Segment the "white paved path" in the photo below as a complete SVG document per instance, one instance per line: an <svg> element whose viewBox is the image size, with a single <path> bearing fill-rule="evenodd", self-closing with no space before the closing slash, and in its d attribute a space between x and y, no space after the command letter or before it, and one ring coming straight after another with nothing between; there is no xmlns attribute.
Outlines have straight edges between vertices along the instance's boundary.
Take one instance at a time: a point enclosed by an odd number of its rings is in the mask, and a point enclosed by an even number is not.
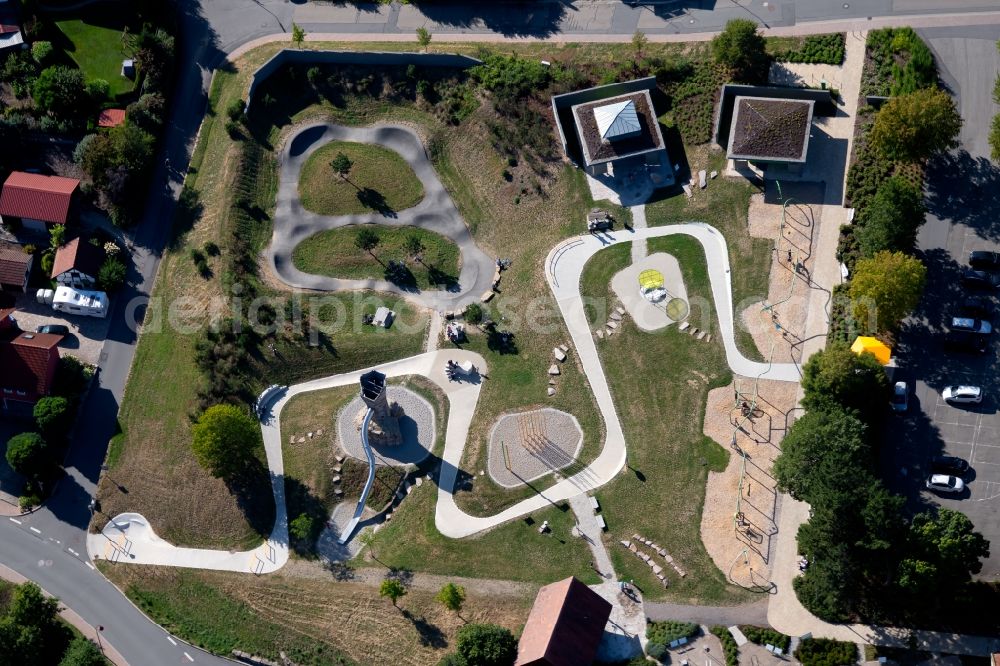
<svg viewBox="0 0 1000 666"><path fill-rule="evenodd" d="M631 207L632 219L632 225L634 229L643 229L647 228L645 204L640 204ZM637 263L646 258L648 252L646 239L637 239L633 241L631 249L631 258L633 264Z"/></svg>

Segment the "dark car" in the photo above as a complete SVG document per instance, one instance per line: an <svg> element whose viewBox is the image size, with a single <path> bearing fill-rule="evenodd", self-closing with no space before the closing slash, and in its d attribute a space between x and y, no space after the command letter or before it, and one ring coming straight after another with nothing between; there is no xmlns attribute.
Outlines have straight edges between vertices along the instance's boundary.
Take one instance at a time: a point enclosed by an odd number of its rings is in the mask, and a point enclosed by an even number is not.
<svg viewBox="0 0 1000 666"><path fill-rule="evenodd" d="M1000 274L987 271L972 269L966 269L961 278L961 282L964 287L970 289L977 289L996 290L1000 285Z"/></svg>
<svg viewBox="0 0 1000 666"><path fill-rule="evenodd" d="M987 298L974 296L965 299L962 304L961 311L965 316L992 322L994 310L992 303Z"/></svg>
<svg viewBox="0 0 1000 666"><path fill-rule="evenodd" d="M946 333L944 339L945 348L956 351L975 353L986 353L989 343L989 337L983 335L966 331L952 330Z"/></svg>
<svg viewBox="0 0 1000 666"><path fill-rule="evenodd" d="M969 255L969 265L974 269L991 271L996 270L1000 270L1000 253L989 251L971 251Z"/></svg>
<svg viewBox="0 0 1000 666"><path fill-rule="evenodd" d="M50 324L37 327L36 332L39 333L58 335L65 336L69 334L69 330L66 325Z"/></svg>
<svg viewBox="0 0 1000 666"><path fill-rule="evenodd" d="M940 455L932 459L931 465L935 473L946 474L961 477L969 470L969 464L966 460L954 456Z"/></svg>

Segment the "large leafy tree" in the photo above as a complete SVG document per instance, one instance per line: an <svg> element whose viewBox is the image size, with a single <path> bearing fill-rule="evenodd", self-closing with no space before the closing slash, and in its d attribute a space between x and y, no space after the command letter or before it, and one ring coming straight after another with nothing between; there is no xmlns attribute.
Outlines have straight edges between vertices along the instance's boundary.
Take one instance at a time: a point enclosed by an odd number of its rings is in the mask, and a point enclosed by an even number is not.
<svg viewBox="0 0 1000 666"><path fill-rule="evenodd" d="M770 63L770 59L766 52L766 43L763 35L759 32L757 23L748 19L734 19L727 22L725 29L713 38L711 44L712 52L716 63L729 69L734 79L739 82L754 83L765 81Z"/></svg>
<svg viewBox="0 0 1000 666"><path fill-rule="evenodd" d="M485 666L511 666L516 656L517 648L517 641L508 629L494 624L467 624L459 630L456 643L457 653L468 665Z"/></svg>
<svg viewBox="0 0 1000 666"><path fill-rule="evenodd" d="M812 355L803 368L802 386L804 391L803 406L808 410L830 409L841 406L857 410L868 421L871 415L883 409L888 398L888 381L884 370L878 360L871 354L854 354L846 343L836 342Z"/></svg>
<svg viewBox="0 0 1000 666"><path fill-rule="evenodd" d="M967 582L982 569L982 559L989 556L989 543L981 533L975 531L972 523L967 516L959 512L941 508L937 514L923 513L914 516L910 529L909 557L902 561L900 583L902 587L918 593L930 589L944 589L958 586Z"/></svg>
<svg viewBox="0 0 1000 666"><path fill-rule="evenodd" d="M70 630L58 620L58 603L56 599L47 598L36 584L29 582L19 585L13 593L7 614L0 621L0 664L58 664L71 638Z"/></svg>
<svg viewBox="0 0 1000 666"><path fill-rule="evenodd" d="M917 232L924 220L924 210L921 193L916 187L898 176L892 176L881 184L870 205L866 208L855 233L856 238L863 257L870 258L880 251L900 251L908 253L912 251L915 243Z"/></svg>
<svg viewBox="0 0 1000 666"><path fill-rule="evenodd" d="M86 102L87 98L84 76L80 70L62 66L53 66L43 70L34 84L32 91L35 103L41 110L59 118L68 118L80 113L80 105Z"/></svg>
<svg viewBox="0 0 1000 666"><path fill-rule="evenodd" d="M859 260L855 267L855 272L850 284L849 293L853 303L853 314L863 328L867 327L875 331L891 331L918 305L923 292L926 278L926 268L920 260L900 252L883 251L868 259Z"/></svg>
<svg viewBox="0 0 1000 666"><path fill-rule="evenodd" d="M839 500L838 494L854 495L858 487L859 475L870 460L871 450L866 438L866 426L852 413L841 409L832 408L808 412L794 423L782 441L782 450L773 467L773 474L781 490L790 494L795 498L817 506L830 504Z"/></svg>
<svg viewBox="0 0 1000 666"><path fill-rule="evenodd" d="M890 99L882 108L877 115L869 136L870 143L875 149L890 159L908 161L918 161L957 145L956 139L961 128L962 120L951 97L945 92L936 88L926 88Z"/></svg>
<svg viewBox="0 0 1000 666"><path fill-rule="evenodd" d="M35 477L43 473L48 467L50 463L48 456L48 445L44 438L38 433L22 433L9 439L7 443L6 459L11 468L23 475L29 477Z"/></svg>
<svg viewBox="0 0 1000 666"><path fill-rule="evenodd" d="M98 647L91 641L81 636L74 639L70 644L62 659L59 663L59 666L106 666L107 662Z"/></svg>
<svg viewBox="0 0 1000 666"><path fill-rule="evenodd" d="M242 409L234 405L223 404L210 407L203 413L194 426L192 448L197 461L215 476L222 478L233 478L239 476L245 472L262 443L259 425Z"/></svg>
<svg viewBox="0 0 1000 666"><path fill-rule="evenodd" d="M64 436L71 425L73 415L70 409L70 405L67 399L62 397L43 397L35 405L33 409L33 416L39 429L46 437L53 438Z"/></svg>

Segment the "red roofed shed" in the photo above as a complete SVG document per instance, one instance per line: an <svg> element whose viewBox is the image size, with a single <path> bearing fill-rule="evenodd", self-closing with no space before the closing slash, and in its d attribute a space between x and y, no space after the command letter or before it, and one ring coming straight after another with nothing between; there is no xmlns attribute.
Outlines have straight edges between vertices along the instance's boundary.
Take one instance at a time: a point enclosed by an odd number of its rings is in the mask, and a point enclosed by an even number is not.
<svg viewBox="0 0 1000 666"><path fill-rule="evenodd" d="M125 122L126 115L126 111L122 109L105 109L100 112L98 120L98 126L101 127L110 128L118 126Z"/></svg>
<svg viewBox="0 0 1000 666"><path fill-rule="evenodd" d="M55 224L65 224L69 217L74 195L80 184L79 180L55 176L49 176L15 171L7 178L0 193L0 216L21 218L26 225L36 222Z"/></svg>
<svg viewBox="0 0 1000 666"><path fill-rule="evenodd" d="M0 400L5 411L13 406L9 403L24 403L33 404L51 392L59 359L59 353L56 345L63 337L59 335L36 333L21 333L12 339L0 343L0 367L5 368L0 378Z"/></svg>
<svg viewBox="0 0 1000 666"><path fill-rule="evenodd" d="M519 642L518 655L514 666L589 666L593 661L612 610L611 604L574 577L566 579L543 587L539 590Z"/></svg>
<svg viewBox="0 0 1000 666"><path fill-rule="evenodd" d="M27 290L34 257L24 252L21 246L0 242L0 289L17 290L26 292Z"/></svg>

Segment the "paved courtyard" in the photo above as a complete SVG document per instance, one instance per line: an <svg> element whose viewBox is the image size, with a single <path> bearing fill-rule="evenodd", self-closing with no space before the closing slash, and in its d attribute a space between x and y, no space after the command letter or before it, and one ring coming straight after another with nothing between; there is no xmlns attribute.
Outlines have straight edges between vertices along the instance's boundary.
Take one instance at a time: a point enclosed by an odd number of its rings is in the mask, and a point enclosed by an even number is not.
<svg viewBox="0 0 1000 666"><path fill-rule="evenodd" d="M15 304L16 310L14 317L22 330L32 332L39 326L49 324L61 324L69 327L70 332L58 345L60 355L72 356L87 364L97 365L102 351L110 323L110 318L100 318L72 315L54 311L50 306L38 303L33 293L19 295Z"/></svg>

